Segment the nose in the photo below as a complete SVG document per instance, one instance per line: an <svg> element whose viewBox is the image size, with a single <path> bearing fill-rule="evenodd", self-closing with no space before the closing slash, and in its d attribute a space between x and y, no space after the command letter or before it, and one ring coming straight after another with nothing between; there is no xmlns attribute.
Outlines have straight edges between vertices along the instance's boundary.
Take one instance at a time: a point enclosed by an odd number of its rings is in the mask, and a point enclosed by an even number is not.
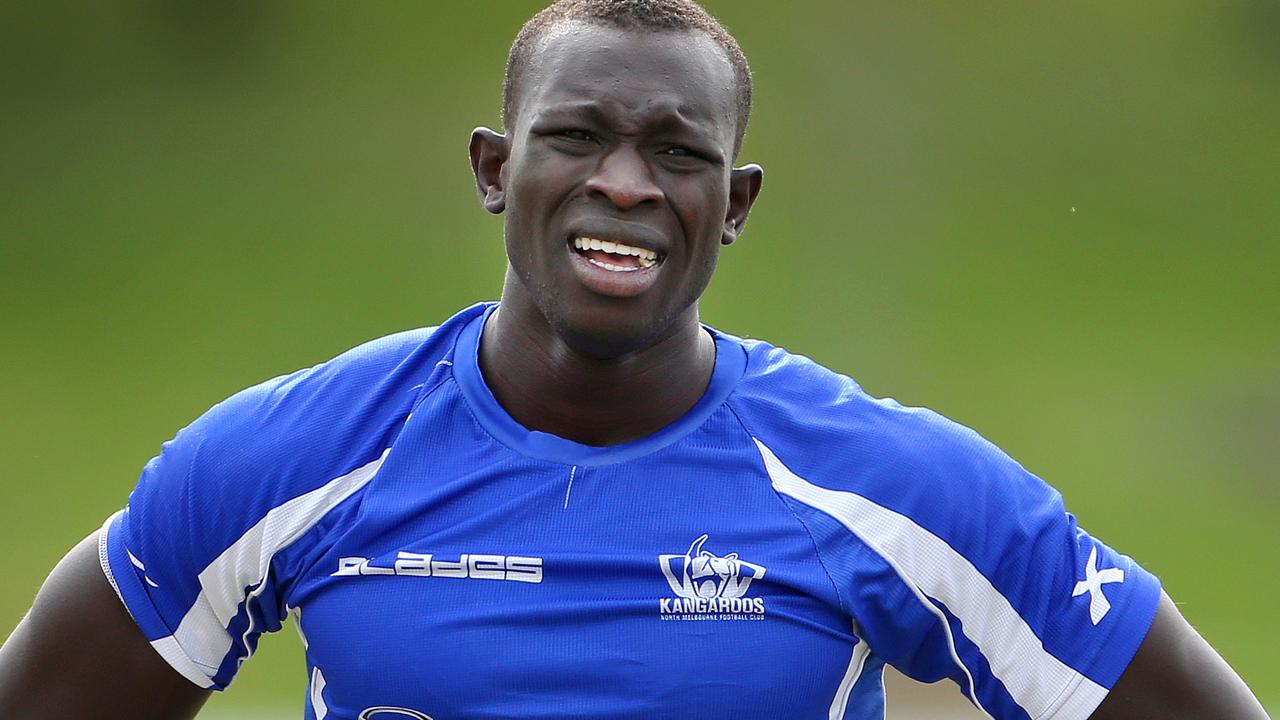
<svg viewBox="0 0 1280 720"><path fill-rule="evenodd" d="M589 193L602 195L620 209L628 210L646 203L656 203L663 198L662 190L654 183L650 167L635 147L620 146L603 156L600 162L585 184Z"/></svg>

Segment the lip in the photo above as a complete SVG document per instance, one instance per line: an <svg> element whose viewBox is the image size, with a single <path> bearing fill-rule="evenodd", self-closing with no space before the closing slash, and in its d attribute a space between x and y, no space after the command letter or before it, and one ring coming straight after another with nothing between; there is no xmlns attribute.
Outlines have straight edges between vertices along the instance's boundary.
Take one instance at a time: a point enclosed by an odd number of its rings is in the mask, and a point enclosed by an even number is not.
<svg viewBox="0 0 1280 720"><path fill-rule="evenodd" d="M670 244L662 233L640 223L610 219L606 221L596 221L572 227L565 239L566 245L571 246L575 237L586 237L618 242L652 251L663 257L669 254Z"/></svg>
<svg viewBox="0 0 1280 720"><path fill-rule="evenodd" d="M568 224L569 229L564 238L564 246L575 275L591 293L602 296L623 299L635 297L652 288L669 258L671 244L665 234L644 223L604 216L593 216ZM611 271L594 264L573 248L573 240L579 236L617 242L655 252L660 257L654 266L631 271Z"/></svg>
<svg viewBox="0 0 1280 720"><path fill-rule="evenodd" d="M661 261L650 267L629 271L612 271L594 264L585 256L577 252L572 246L572 242L565 242L565 249L574 272L587 289L598 295L617 298L630 298L642 294L656 283L659 273L664 265Z"/></svg>

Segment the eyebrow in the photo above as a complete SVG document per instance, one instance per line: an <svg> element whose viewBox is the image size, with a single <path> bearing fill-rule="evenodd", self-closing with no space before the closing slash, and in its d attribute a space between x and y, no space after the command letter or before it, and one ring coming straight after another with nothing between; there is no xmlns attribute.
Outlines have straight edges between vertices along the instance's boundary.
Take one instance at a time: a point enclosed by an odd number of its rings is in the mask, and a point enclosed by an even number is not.
<svg viewBox="0 0 1280 720"><path fill-rule="evenodd" d="M669 107L660 110L655 117L644 117L641 121L647 130L659 132L669 132L689 136L702 142L715 143L714 135L710 127L688 119L681 114L679 108ZM568 101L550 106L537 113L533 119L533 123L553 121L558 119L581 118L607 127L612 126L610 113L604 110L599 102L588 100L581 101Z"/></svg>

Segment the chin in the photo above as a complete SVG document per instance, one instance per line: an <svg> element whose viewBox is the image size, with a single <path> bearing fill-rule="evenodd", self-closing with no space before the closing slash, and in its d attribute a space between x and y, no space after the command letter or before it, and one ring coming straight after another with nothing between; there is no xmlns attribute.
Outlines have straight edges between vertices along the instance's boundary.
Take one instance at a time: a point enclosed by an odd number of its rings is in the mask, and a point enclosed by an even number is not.
<svg viewBox="0 0 1280 720"><path fill-rule="evenodd" d="M600 359L616 359L647 348L657 343L670 330L672 323L669 318L652 321L637 320L634 314L614 308L602 303L593 308L566 313L559 322L553 321L552 326L567 346L575 352L585 356Z"/></svg>

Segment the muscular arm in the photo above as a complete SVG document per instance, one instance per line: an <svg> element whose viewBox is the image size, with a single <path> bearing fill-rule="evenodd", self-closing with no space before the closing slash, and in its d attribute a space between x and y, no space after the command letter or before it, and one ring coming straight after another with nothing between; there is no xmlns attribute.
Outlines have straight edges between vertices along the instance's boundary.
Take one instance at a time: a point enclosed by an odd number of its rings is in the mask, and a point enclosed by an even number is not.
<svg viewBox="0 0 1280 720"><path fill-rule="evenodd" d="M1092 715L1091 720L1142 720L1147 718L1167 720L1267 720L1268 716L1246 685L1230 667L1186 621L1167 594L1163 594L1152 626L1132 661L1108 696Z"/></svg>
<svg viewBox="0 0 1280 720"><path fill-rule="evenodd" d="M98 561L96 532L75 546L54 569L38 593L32 609L0 649L0 717L29 719L130 717L139 720L174 720L194 717L209 695L174 671L148 643L105 578Z"/></svg>

